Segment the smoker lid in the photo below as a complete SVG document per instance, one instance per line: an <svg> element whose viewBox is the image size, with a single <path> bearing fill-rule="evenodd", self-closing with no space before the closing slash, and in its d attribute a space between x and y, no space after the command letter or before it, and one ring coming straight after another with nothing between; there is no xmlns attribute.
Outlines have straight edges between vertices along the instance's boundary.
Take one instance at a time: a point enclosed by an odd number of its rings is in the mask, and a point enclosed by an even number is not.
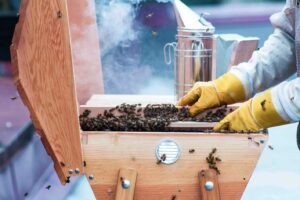
<svg viewBox="0 0 300 200"><path fill-rule="evenodd" d="M178 27L179 30L186 30L203 32L208 33L214 33L215 29L215 27L202 16L206 15L204 14L199 15L179 0L175 0L174 2L174 6Z"/></svg>

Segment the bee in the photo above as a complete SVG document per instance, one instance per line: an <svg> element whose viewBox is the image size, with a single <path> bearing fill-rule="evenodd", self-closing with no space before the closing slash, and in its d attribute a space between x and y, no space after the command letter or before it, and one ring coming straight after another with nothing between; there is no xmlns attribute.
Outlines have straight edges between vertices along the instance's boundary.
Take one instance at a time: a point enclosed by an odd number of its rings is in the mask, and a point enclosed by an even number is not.
<svg viewBox="0 0 300 200"><path fill-rule="evenodd" d="M62 12L60 11L57 12L57 17L60 18L62 18Z"/></svg>
<svg viewBox="0 0 300 200"><path fill-rule="evenodd" d="M268 144L268 148L272 150L274 150L273 146L269 145Z"/></svg>
<svg viewBox="0 0 300 200"><path fill-rule="evenodd" d="M290 100L293 101L294 99L294 97L291 97Z"/></svg>
<svg viewBox="0 0 300 200"><path fill-rule="evenodd" d="M222 161L219 157L216 157L215 160L219 162Z"/></svg>
<svg viewBox="0 0 300 200"><path fill-rule="evenodd" d="M194 153L195 151L195 149L189 149L189 153Z"/></svg>
<svg viewBox="0 0 300 200"><path fill-rule="evenodd" d="M158 165L162 163L162 162L166 160L166 154L163 154L157 162Z"/></svg>
<svg viewBox="0 0 300 200"><path fill-rule="evenodd" d="M68 183L70 183L70 176L68 176L65 182Z"/></svg>
<svg viewBox="0 0 300 200"><path fill-rule="evenodd" d="M123 185L125 180L123 177L120 177L121 184Z"/></svg>
<svg viewBox="0 0 300 200"><path fill-rule="evenodd" d="M218 148L213 148L212 150L212 154L216 153L217 149Z"/></svg>
<svg viewBox="0 0 300 200"><path fill-rule="evenodd" d="M147 16L146 14L146 18L152 18L154 14L153 12L151 14L150 12Z"/></svg>
<svg viewBox="0 0 300 200"><path fill-rule="evenodd" d="M24 195L24 197L27 197L28 196L28 192L27 191Z"/></svg>
<svg viewBox="0 0 300 200"><path fill-rule="evenodd" d="M112 108L108 111L110 112L114 112L116 109L117 108Z"/></svg>
<svg viewBox="0 0 300 200"><path fill-rule="evenodd" d="M17 98L17 96L12 97L9 99L13 100L16 100Z"/></svg>
<svg viewBox="0 0 300 200"><path fill-rule="evenodd" d="M60 165L63 167L65 167L64 161L63 163L61 160Z"/></svg>
<svg viewBox="0 0 300 200"><path fill-rule="evenodd" d="M266 100L264 100L259 104L261 104L262 110L265 111L266 110L265 106Z"/></svg>
<svg viewBox="0 0 300 200"><path fill-rule="evenodd" d="M172 195L172 196L171 200L176 200L176 195Z"/></svg>
<svg viewBox="0 0 300 200"><path fill-rule="evenodd" d="M158 32L154 31L152 31L152 35L153 37L157 37L158 36Z"/></svg>
<svg viewBox="0 0 300 200"><path fill-rule="evenodd" d="M86 167L87 166L86 161L83 161L83 166Z"/></svg>
<svg viewBox="0 0 300 200"><path fill-rule="evenodd" d="M50 190L51 186L52 185L49 185L45 188L49 190Z"/></svg>
<svg viewBox="0 0 300 200"><path fill-rule="evenodd" d="M260 142L253 140L252 141L258 146L260 146Z"/></svg>

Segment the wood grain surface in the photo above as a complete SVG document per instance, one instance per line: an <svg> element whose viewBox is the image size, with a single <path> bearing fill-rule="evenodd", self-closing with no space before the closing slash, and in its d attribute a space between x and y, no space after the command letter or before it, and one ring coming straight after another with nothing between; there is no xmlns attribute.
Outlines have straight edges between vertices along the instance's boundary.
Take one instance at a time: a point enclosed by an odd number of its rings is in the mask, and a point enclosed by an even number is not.
<svg viewBox="0 0 300 200"><path fill-rule="evenodd" d="M12 63L14 67L14 80L21 97L29 110L35 127L41 136L41 139L47 151L54 161L54 166L60 179L63 184L69 175L68 170L78 168L83 173L78 115L75 88L73 73L72 58L68 18L67 5L65 0L56 1L56 0L27 0L22 2L20 10L20 19L17 25L11 47Z"/></svg>
<svg viewBox="0 0 300 200"><path fill-rule="evenodd" d="M136 170L138 175L135 192L135 199L142 200L170 200L173 195L177 195L178 199L191 200L195 200L200 198L200 192L198 175L199 171L208 169L206 158L213 148L217 148L217 154L223 161L217 164L221 172L218 178L222 200L236 200L240 199L255 167L258 159L264 147L268 136L263 134L222 134L180 133L176 132L162 133L148 133L138 132L134 133L124 132L84 132L84 138L83 148L84 158L87 163L86 170L87 174L93 174L95 178L90 182L97 199L114 199L115 195L116 179L120 168L131 168ZM179 145L181 150L181 154L179 159L176 163L171 165L157 164L157 160L155 154L155 149L160 140L169 138L176 140ZM256 144L261 140L265 140L264 144ZM190 149L195 149L194 153L189 152ZM252 136L252 141L247 138Z"/></svg>
<svg viewBox="0 0 300 200"><path fill-rule="evenodd" d="M218 176L216 171L211 169L207 169L209 170L203 170L200 172L199 173L199 177L201 196L200 200L220 200L220 194L219 187ZM213 187L212 190L207 190L205 187L205 186L208 181L213 183Z"/></svg>

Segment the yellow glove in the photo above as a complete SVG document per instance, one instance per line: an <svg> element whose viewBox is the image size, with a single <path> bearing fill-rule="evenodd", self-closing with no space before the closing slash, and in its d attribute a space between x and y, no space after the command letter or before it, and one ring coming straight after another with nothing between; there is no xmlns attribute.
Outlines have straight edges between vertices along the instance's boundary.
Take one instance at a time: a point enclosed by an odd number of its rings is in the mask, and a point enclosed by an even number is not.
<svg viewBox="0 0 300 200"><path fill-rule="evenodd" d="M187 106L187 105L191 106L189 110L191 115L194 116L206 109L211 108L217 107L222 105L236 103L245 100L245 91L241 81L237 77L231 73L227 73L222 76L214 81L210 82L199 82L195 84L191 91L187 92L189 93L183 97L177 102L177 106Z"/></svg>
<svg viewBox="0 0 300 200"><path fill-rule="evenodd" d="M287 124L288 122L281 118L281 117L277 112L272 102L271 90L269 90L263 94L252 99L242 104L238 109L231 113L218 123L214 128L215 131L225 130L234 131L258 131L264 128L280 125Z"/></svg>

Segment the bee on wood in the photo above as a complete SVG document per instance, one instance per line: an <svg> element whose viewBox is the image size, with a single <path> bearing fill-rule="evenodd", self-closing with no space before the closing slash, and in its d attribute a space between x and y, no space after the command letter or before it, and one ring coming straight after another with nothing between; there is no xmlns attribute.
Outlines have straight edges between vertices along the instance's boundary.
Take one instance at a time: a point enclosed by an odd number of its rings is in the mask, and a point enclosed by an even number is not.
<svg viewBox="0 0 300 200"><path fill-rule="evenodd" d="M215 160L219 162L222 161L219 157L216 157Z"/></svg>
<svg viewBox="0 0 300 200"><path fill-rule="evenodd" d="M189 149L189 153L194 153L195 151L195 149Z"/></svg>
<svg viewBox="0 0 300 200"><path fill-rule="evenodd" d="M116 108L113 108L109 109L109 112L113 112L117 109Z"/></svg>
<svg viewBox="0 0 300 200"><path fill-rule="evenodd" d="M60 18L62 18L62 12L60 11L57 12L57 17Z"/></svg>
<svg viewBox="0 0 300 200"><path fill-rule="evenodd" d="M65 167L64 161L63 163L61 160L60 165L63 167Z"/></svg>
<svg viewBox="0 0 300 200"><path fill-rule="evenodd" d="M173 195L171 199L172 200L176 200L176 195Z"/></svg>

